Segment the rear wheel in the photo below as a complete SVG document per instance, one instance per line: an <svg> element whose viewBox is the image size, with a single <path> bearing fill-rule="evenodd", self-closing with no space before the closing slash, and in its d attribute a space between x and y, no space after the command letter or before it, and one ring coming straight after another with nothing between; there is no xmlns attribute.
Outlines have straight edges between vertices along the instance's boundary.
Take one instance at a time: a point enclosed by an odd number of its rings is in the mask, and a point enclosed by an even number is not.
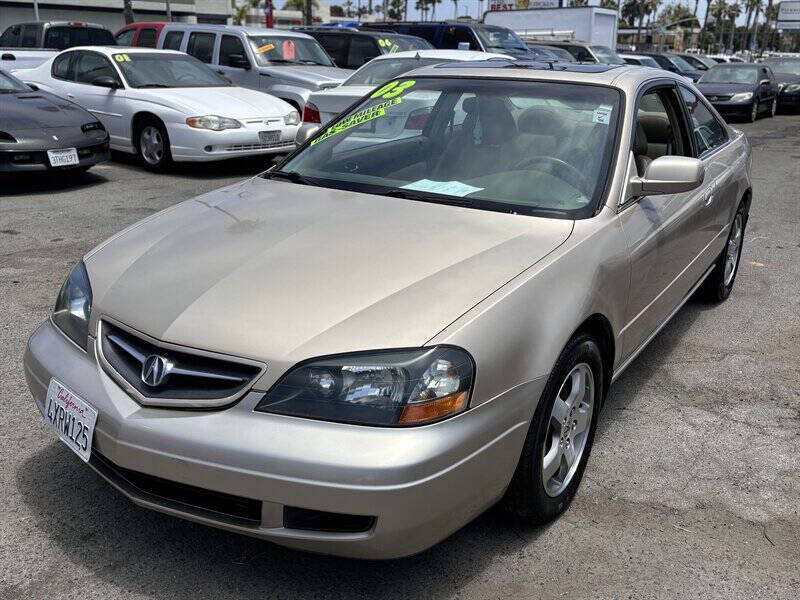
<svg viewBox="0 0 800 600"><path fill-rule="evenodd" d="M777 111L777 106L778 102L777 101L777 97L773 99L771 106L770 113L769 117L773 117L776 115Z"/></svg>
<svg viewBox="0 0 800 600"><path fill-rule="evenodd" d="M170 142L164 124L154 119L143 123L138 132L137 141L137 148L139 157L143 165L150 170L162 170L168 166L171 162Z"/></svg>
<svg viewBox="0 0 800 600"><path fill-rule="evenodd" d="M741 202L733 219L725 248L717 260L714 269L699 289L698 294L701 299L712 302L721 302L728 298L732 290L738 270L742 251L744 234L747 221L747 216L745 212L745 203Z"/></svg>
<svg viewBox="0 0 800 600"><path fill-rule="evenodd" d="M757 100L755 100L752 105L751 111L749 117L749 122L753 123L757 120L758 116L759 105Z"/></svg>
<svg viewBox="0 0 800 600"><path fill-rule="evenodd" d="M531 423L517 468L504 500L506 511L533 524L542 524L557 518L569 505L580 483L591 449L604 387L602 360L597 342L588 335L580 334L570 341L556 362Z"/></svg>

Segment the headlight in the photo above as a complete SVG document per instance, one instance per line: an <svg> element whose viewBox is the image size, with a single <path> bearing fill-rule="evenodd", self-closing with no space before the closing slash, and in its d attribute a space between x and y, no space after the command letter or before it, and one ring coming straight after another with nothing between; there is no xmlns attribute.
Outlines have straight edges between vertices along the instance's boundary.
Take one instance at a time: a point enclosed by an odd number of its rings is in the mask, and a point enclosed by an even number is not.
<svg viewBox="0 0 800 600"><path fill-rule="evenodd" d="M284 118L284 123L287 125L298 125L300 122L300 116L298 111L294 110L287 114Z"/></svg>
<svg viewBox="0 0 800 600"><path fill-rule="evenodd" d="M418 350L389 351L337 356L314 360L296 367L283 377L263 398L256 407L257 411L356 424L384 426L403 426L427 423L457 414L467 408L473 381L473 360L464 350L451 347L439 346Z"/></svg>
<svg viewBox="0 0 800 600"><path fill-rule="evenodd" d="M734 102L744 102L750 100L753 96L753 92L744 92L742 93L737 93L732 96L731 101Z"/></svg>
<svg viewBox="0 0 800 600"><path fill-rule="evenodd" d="M207 129L216 131L220 131L226 129L235 129L243 127L240 122L234 119L213 115L206 116L192 117L186 119L186 124L194 128Z"/></svg>
<svg viewBox="0 0 800 600"><path fill-rule="evenodd" d="M59 293L53 315L53 321L62 331L66 335L80 347L86 350L87 346L89 321L92 303L92 293L87 272L83 261L79 261L70 272Z"/></svg>
<svg viewBox="0 0 800 600"><path fill-rule="evenodd" d="M94 122L86 123L81 126L82 132L86 133L97 130L106 130L100 121L96 121Z"/></svg>
<svg viewBox="0 0 800 600"><path fill-rule="evenodd" d="M783 90L784 93L793 93L799 91L800 91L800 83L793 83L795 84L790 84L786 86Z"/></svg>

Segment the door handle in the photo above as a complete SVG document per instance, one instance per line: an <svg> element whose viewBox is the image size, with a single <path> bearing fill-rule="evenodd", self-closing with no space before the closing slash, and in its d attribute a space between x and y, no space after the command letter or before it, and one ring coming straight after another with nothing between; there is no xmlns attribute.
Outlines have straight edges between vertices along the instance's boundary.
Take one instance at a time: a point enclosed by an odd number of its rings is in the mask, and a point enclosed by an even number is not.
<svg viewBox="0 0 800 600"><path fill-rule="evenodd" d="M65 95L69 98L74 99L75 96L73 94L69 93L68 93Z"/></svg>
<svg viewBox="0 0 800 600"><path fill-rule="evenodd" d="M716 184L713 184L706 194L704 206L707 207L711 205L714 199L714 194L716 190Z"/></svg>

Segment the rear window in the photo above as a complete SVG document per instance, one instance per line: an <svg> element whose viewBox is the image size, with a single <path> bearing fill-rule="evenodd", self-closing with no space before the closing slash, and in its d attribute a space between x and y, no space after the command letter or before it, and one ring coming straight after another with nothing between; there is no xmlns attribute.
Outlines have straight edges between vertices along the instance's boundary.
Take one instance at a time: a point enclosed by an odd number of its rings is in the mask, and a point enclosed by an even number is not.
<svg viewBox="0 0 800 600"><path fill-rule="evenodd" d="M53 48L61 50L75 46L96 45L108 45L112 46L117 45L113 35L107 30L101 28L77 26L55 26L48 28L46 32L43 46L47 48Z"/></svg>
<svg viewBox="0 0 800 600"><path fill-rule="evenodd" d="M163 49L180 50L181 45L184 33L181 31L171 31L166 34L163 45Z"/></svg>
<svg viewBox="0 0 800 600"><path fill-rule="evenodd" d="M155 48L156 44L156 32L155 28L142 28L140 31L139 36L137 40L137 47L144 47Z"/></svg>

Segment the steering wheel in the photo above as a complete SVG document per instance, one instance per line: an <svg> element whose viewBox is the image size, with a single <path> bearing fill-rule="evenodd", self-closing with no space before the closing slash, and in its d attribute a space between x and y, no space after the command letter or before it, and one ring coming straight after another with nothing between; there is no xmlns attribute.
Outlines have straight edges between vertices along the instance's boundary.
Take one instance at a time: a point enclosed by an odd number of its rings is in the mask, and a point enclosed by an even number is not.
<svg viewBox="0 0 800 600"><path fill-rule="evenodd" d="M578 178L578 187L588 195L592 193L589 183L584 174L571 164L561 159L555 157L542 155L536 155L524 159L513 166L513 170L516 170L528 167L533 167L542 162L549 163L553 167L552 171L565 181L569 182L571 177Z"/></svg>

